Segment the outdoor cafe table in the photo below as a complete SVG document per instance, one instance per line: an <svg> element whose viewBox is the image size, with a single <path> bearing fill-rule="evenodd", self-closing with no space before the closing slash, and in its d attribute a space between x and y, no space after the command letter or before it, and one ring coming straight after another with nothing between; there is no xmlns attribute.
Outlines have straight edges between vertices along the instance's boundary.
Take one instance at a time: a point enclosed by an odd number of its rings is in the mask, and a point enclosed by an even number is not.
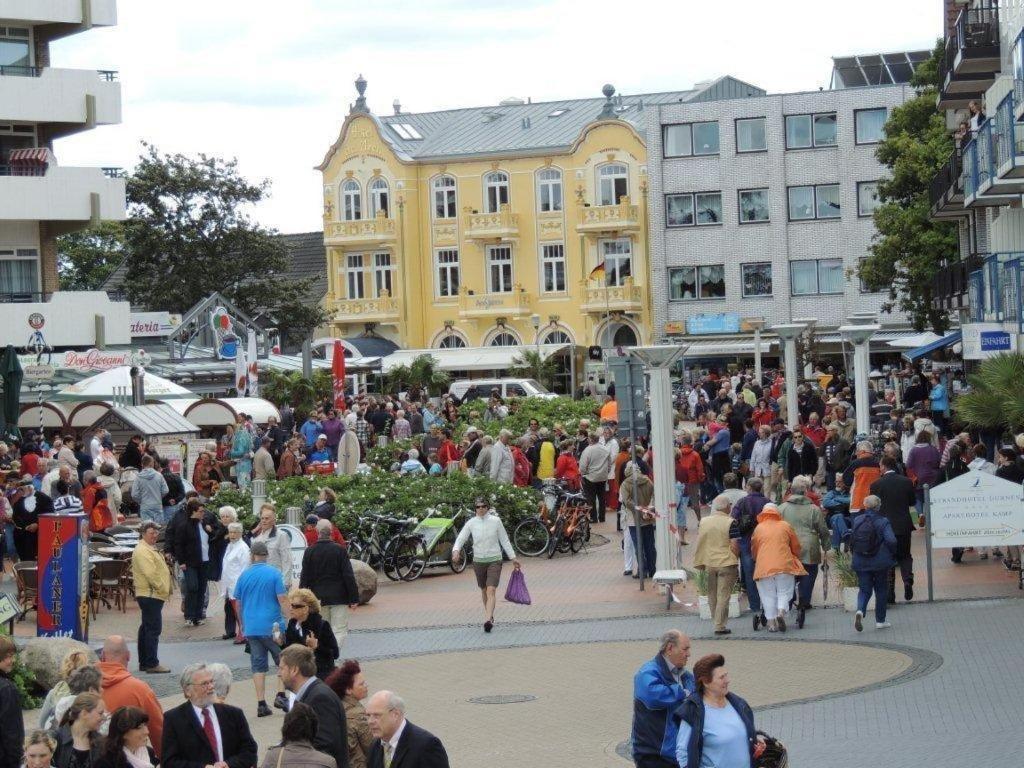
<svg viewBox="0 0 1024 768"><path fill-rule="evenodd" d="M107 547L99 547L96 551L102 554L110 555L116 558L120 556L129 555L134 551L134 547L120 546L109 546Z"/></svg>

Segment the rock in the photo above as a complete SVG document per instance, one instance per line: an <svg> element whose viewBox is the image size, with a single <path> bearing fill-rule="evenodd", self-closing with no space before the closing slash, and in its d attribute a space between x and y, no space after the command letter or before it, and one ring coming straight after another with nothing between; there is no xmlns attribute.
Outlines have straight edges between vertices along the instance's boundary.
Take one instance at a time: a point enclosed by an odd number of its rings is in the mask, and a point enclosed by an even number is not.
<svg viewBox="0 0 1024 768"><path fill-rule="evenodd" d="M359 605L365 605L373 598L377 591L378 584L376 571L364 562L354 559L352 559L352 565L359 592Z"/></svg>
<svg viewBox="0 0 1024 768"><path fill-rule="evenodd" d="M88 652L92 661L98 660L93 652L87 644L68 638L32 638L25 643L21 652L20 657L25 666L32 670L39 685L46 690L51 689L60 679L60 667L65 655L74 650L83 650Z"/></svg>

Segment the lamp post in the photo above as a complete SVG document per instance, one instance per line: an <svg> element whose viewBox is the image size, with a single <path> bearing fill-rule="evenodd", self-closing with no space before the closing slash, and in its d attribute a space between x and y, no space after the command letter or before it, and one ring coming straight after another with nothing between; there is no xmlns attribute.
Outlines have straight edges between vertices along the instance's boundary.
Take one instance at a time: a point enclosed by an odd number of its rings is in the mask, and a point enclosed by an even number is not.
<svg viewBox="0 0 1024 768"><path fill-rule="evenodd" d="M646 364L649 374L650 389L651 445L653 449L655 508L659 514L656 520L655 538L657 557L656 570L672 570L676 568L676 546L669 526L674 523L674 485L673 414L670 375L671 366L686 353L689 344L635 347L628 351Z"/></svg>
<svg viewBox="0 0 1024 768"><path fill-rule="evenodd" d="M857 432L864 435L868 434L870 425L870 417L867 392L870 366L869 359L869 342L874 333L880 330L880 325L848 325L839 327L839 332L854 346L855 403Z"/></svg>
<svg viewBox="0 0 1024 768"><path fill-rule="evenodd" d="M773 325L772 330L784 341L784 358L787 416L787 423L790 429L798 425L799 419L797 396L798 377L797 372L796 340L806 327L803 323L791 322L792 323Z"/></svg>
<svg viewBox="0 0 1024 768"><path fill-rule="evenodd" d="M761 331L765 326L766 322L762 316L757 318L744 318L743 322L754 331L754 364L755 368L754 373L755 382L760 386L762 383L762 361L761 338Z"/></svg>

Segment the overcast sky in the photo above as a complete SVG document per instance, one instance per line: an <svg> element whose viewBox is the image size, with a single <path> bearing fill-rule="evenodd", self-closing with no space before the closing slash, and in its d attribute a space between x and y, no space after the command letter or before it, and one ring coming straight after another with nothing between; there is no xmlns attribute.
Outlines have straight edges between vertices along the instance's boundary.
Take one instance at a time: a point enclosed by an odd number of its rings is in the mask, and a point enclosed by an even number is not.
<svg viewBox="0 0 1024 768"><path fill-rule="evenodd" d="M396 97L406 112L494 104L510 95L537 100L598 96L606 81L625 94L681 89L727 73L775 93L828 87L832 56L930 48L941 33L942 0L708 0L434 0L373 2L369 0L178 0L171 4L140 0L119 0L119 26L95 30L56 42L52 54L53 66L119 70L123 91L123 123L60 141L56 149L62 164L133 166L143 139L166 151L237 157L245 176L272 180L271 197L255 211L259 222L287 233L321 229L320 174L313 170L336 137L355 93L353 81L361 72L368 81L367 102L377 114L390 114Z"/></svg>

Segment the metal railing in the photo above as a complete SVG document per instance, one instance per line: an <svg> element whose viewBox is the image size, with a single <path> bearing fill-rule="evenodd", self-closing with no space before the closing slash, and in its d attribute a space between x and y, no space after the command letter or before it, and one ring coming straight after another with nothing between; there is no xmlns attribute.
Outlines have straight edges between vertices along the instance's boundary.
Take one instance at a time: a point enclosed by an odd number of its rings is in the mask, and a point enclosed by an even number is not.
<svg viewBox="0 0 1024 768"><path fill-rule="evenodd" d="M0 76L40 77L43 68L38 67L22 65L0 65Z"/></svg>
<svg viewBox="0 0 1024 768"><path fill-rule="evenodd" d="M97 70L99 76L101 80L108 82L117 82L119 78L119 72L111 70Z"/></svg>
<svg viewBox="0 0 1024 768"><path fill-rule="evenodd" d="M947 161L934 176L930 185L929 196L931 207L935 206L944 200L947 193L952 188L962 191L961 180L963 163L961 149L954 149Z"/></svg>
<svg viewBox="0 0 1024 768"><path fill-rule="evenodd" d="M0 303L43 303L49 301L52 294L40 292L13 292L0 290Z"/></svg>
<svg viewBox="0 0 1024 768"><path fill-rule="evenodd" d="M105 177L113 179L119 179L126 178L127 174L124 168L117 167L103 167L101 170Z"/></svg>
<svg viewBox="0 0 1024 768"><path fill-rule="evenodd" d="M990 1L975 7L965 8L960 12L955 25L955 33L946 38L945 48L939 68L939 86L944 86L947 75L954 70L957 56L962 52L967 56L974 50L994 47L998 50L1000 45L998 3Z"/></svg>
<svg viewBox="0 0 1024 768"><path fill-rule="evenodd" d="M45 176L47 168L43 166L38 166L0 165L0 176L37 177Z"/></svg>
<svg viewBox="0 0 1024 768"><path fill-rule="evenodd" d="M970 319L974 322L980 322L984 320L985 310L985 284L983 270L971 271L968 277L969 311Z"/></svg>
<svg viewBox="0 0 1024 768"><path fill-rule="evenodd" d="M975 196L978 183L978 144L977 135L967 142L963 149L962 167L961 172L961 184L966 203L966 200Z"/></svg>
<svg viewBox="0 0 1024 768"><path fill-rule="evenodd" d="M1004 321L1019 321L1021 315L1020 298L1020 266L1021 262L1018 257L1002 263L1000 272L1002 308Z"/></svg>

